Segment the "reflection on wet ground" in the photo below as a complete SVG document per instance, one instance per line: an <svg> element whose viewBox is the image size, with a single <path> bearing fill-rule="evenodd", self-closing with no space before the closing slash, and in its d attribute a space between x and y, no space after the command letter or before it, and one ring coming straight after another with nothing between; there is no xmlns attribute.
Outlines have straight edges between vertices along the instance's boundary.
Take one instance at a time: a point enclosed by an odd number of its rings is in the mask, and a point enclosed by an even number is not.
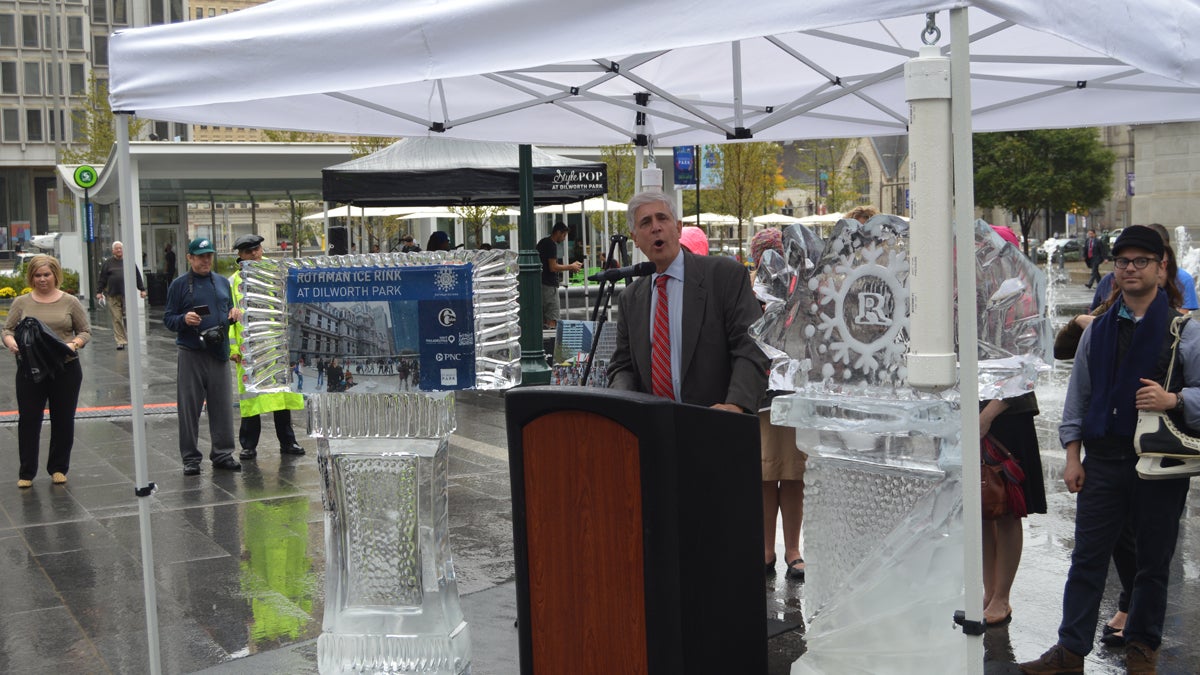
<svg viewBox="0 0 1200 675"><path fill-rule="evenodd" d="M279 456L271 433L265 433L259 457L239 475L205 473L185 480L180 471L174 414L147 415L148 470L160 489L150 498L162 660L165 673L316 673L315 638L319 633L324 599L323 517L313 444L305 457ZM148 672L137 506L133 493L130 417L80 418L68 485L53 487L43 473L29 491L15 488L16 428L12 422L0 423L0 447L9 448L10 483L0 485L0 555L7 584L0 596L0 673ZM451 538L463 609L472 631L475 675L515 675L518 671L511 508L502 397L468 392L458 397L459 431L452 437L450 469ZM1032 659L1054 642L1073 535L1074 500L1059 481L1064 457L1054 437L1067 370L1062 364L1039 390L1042 412L1039 422L1051 513L1027 519L1024 557L1013 592L1014 620L1009 627L989 630L984 640L987 673L1015 672L1014 660ZM1189 525L1200 510L1200 497L1190 498L1171 579L1171 599L1160 673L1200 673L1200 650L1189 640L1200 628L1200 531ZM113 350L106 314L99 321L95 343L83 352L85 379L82 408L128 404L127 353ZM769 618L801 625L769 641L769 674L784 675L803 651L804 585L787 579L781 572L764 580ZM170 334L153 321L145 355L148 403L174 403L174 349ZM1098 645L1088 659L1088 673L1123 673L1121 655ZM11 385L0 385L0 411L16 409ZM1107 618L1116 604L1115 574L1100 612ZM0 359L0 382L11 383L14 369L10 359ZM697 551L689 563L704 565L704 551ZM202 448L208 435L202 423Z"/></svg>

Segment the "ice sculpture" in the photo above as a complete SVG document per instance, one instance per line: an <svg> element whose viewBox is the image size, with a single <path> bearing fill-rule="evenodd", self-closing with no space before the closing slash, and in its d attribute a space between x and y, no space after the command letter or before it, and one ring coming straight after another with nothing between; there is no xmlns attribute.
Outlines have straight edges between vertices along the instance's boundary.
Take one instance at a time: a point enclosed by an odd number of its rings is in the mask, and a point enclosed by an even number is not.
<svg viewBox="0 0 1200 675"><path fill-rule="evenodd" d="M516 253L504 251L457 251L362 255L262 261L243 268L245 361L249 390L257 392L285 389L290 363L327 361L325 391L306 395L309 434L317 439L325 509L326 591L323 631L317 643L320 673L421 673L455 675L471 670L470 633L461 611L448 535L447 465L449 436L455 429L453 389L505 389L520 383Z"/></svg>
<svg viewBox="0 0 1200 675"><path fill-rule="evenodd" d="M907 387L905 365L909 320L907 222L884 214L863 223L843 219L817 256L815 238L800 232L786 238L784 255L767 252L755 277L755 291L766 304L764 316L750 331L772 359L771 389L794 392L774 399L772 423L797 427L797 443L809 453L805 500L807 653L793 665L793 673L901 673L964 672L966 660L960 634L951 627L953 612L963 607L962 503L959 413L955 396L925 395ZM1044 275L981 220L976 226L976 273L979 297L979 374L981 397L1009 397L1031 389L1050 347L1050 331L1044 309Z"/></svg>

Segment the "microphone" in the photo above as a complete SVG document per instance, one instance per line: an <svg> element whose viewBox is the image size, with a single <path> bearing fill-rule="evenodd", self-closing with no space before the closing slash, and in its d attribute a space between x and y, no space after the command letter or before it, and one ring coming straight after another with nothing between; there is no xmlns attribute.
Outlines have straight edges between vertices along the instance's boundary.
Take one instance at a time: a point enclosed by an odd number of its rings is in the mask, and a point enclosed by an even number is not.
<svg viewBox="0 0 1200 675"><path fill-rule="evenodd" d="M601 271L588 277L589 280L599 282L609 281L614 282L621 279L627 279L653 274L656 270L656 266L652 261L647 261L635 265Z"/></svg>

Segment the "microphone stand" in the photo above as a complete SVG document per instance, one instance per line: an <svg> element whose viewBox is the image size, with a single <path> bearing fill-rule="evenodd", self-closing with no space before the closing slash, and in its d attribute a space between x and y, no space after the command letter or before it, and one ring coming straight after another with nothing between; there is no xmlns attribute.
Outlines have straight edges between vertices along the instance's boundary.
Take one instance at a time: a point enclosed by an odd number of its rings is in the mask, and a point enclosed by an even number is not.
<svg viewBox="0 0 1200 675"><path fill-rule="evenodd" d="M593 335L584 372L580 381L580 386L586 386L592 368L594 356L610 309L612 293L615 287L616 280L605 280L600 281L599 291L593 311L591 320L594 325ZM621 254L621 263L629 263L626 247L627 236L619 234L613 234L610 239L610 248L605 261L612 261L619 245Z"/></svg>

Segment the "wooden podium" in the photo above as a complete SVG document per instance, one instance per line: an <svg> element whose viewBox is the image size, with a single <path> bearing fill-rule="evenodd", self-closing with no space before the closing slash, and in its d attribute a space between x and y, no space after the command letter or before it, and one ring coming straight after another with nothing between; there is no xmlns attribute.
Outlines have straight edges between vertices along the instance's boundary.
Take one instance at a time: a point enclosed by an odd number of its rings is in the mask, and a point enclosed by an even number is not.
<svg viewBox="0 0 1200 675"><path fill-rule="evenodd" d="M766 672L766 616L762 559L761 465L758 420L753 416L681 404L644 394L580 388L532 387L507 392L506 409L513 509L521 675L753 674Z"/></svg>

